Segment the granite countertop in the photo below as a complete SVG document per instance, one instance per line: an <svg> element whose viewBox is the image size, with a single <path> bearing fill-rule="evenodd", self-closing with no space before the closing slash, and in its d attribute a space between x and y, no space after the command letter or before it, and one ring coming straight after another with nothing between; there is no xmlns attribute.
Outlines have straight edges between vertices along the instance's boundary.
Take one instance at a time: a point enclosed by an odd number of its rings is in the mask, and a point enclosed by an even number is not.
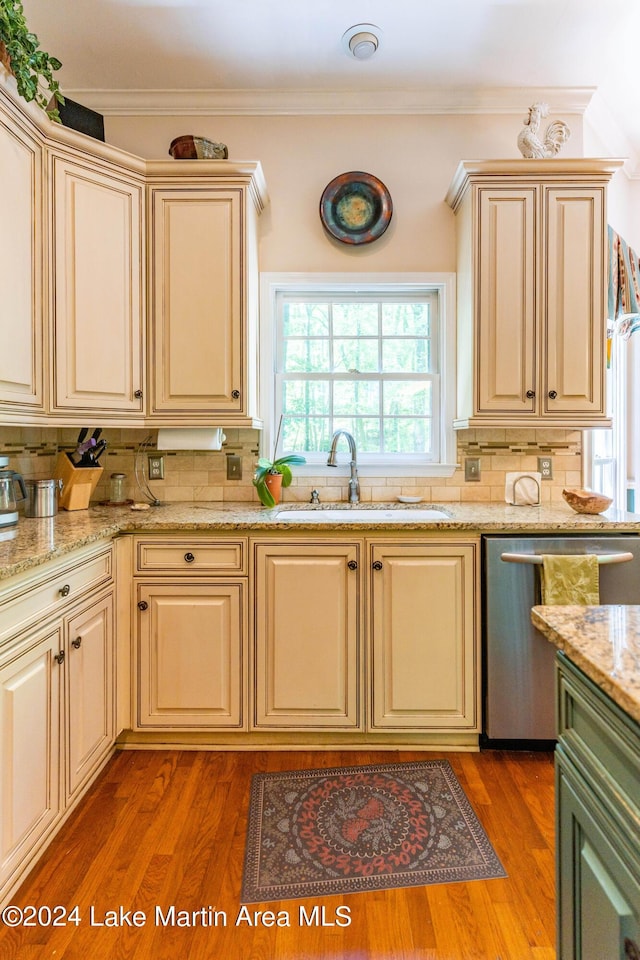
<svg viewBox="0 0 640 960"><path fill-rule="evenodd" d="M399 523L383 522L375 513L385 506L401 512L405 505L361 503L356 506L371 513L371 520L348 521L328 520L322 514L333 507L350 508L347 503L321 505L314 509L318 517L295 523L278 520L278 512L283 509L310 510L310 504L290 502L268 510L257 503L241 503L175 502L140 511L129 508L94 507L80 511L61 511L55 518L21 518L17 527L0 529L0 581L93 542L122 533L189 530L212 531L277 531L288 535L297 530L345 530L351 535L372 529L377 531L422 530L431 533L559 533L640 532L640 515L611 510L596 516L579 515L563 504L555 506L513 506L502 503L431 504L423 503L422 507L436 507L448 514L448 519ZM416 505L406 505L413 511Z"/></svg>
<svg viewBox="0 0 640 960"><path fill-rule="evenodd" d="M599 606L537 606L532 608L532 622L557 648L561 650L629 715L640 724L640 605L603 605Z"/></svg>

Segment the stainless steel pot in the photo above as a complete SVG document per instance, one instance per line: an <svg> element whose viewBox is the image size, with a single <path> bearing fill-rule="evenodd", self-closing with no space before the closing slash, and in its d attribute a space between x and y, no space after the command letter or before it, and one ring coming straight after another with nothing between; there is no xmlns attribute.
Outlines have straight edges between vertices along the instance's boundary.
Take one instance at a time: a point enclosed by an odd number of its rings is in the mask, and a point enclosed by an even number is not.
<svg viewBox="0 0 640 960"><path fill-rule="evenodd" d="M31 479L25 481L27 495L24 513L26 517L48 517L56 515L58 511L58 498L62 485L62 480L54 479Z"/></svg>

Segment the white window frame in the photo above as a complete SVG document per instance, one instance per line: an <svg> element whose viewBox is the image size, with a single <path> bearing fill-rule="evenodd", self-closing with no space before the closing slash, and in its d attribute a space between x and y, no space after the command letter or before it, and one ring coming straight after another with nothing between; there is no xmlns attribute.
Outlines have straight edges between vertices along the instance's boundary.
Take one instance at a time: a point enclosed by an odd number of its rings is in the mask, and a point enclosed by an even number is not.
<svg viewBox="0 0 640 960"><path fill-rule="evenodd" d="M379 461L358 464L359 475L375 477L400 476L451 477L457 466L455 462L456 446L453 422L455 411L456 383L455 273L320 273L262 273L261 278L260 309L260 399L264 425L261 441L261 454L272 457L277 423L276 384L277 320L277 298L280 293L361 292L368 295L398 293L437 292L439 297L440 325L437 340L438 367L441 385L439 398L433 406L437 413L440 438L440 456L438 461L415 462L415 457L408 459L399 454L381 456ZM338 456L338 469L327 467L326 462L310 462L303 466L296 466L296 476L349 476L348 457Z"/></svg>

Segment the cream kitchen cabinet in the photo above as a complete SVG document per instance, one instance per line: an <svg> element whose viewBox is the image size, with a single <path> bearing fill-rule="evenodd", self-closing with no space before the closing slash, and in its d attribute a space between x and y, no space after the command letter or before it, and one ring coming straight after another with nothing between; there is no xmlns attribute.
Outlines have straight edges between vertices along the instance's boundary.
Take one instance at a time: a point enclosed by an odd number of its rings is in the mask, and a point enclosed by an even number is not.
<svg viewBox="0 0 640 960"><path fill-rule="evenodd" d="M35 128L16 114L0 85L0 209L2 213L2 228L0 232L0 288L2 294L3 337L0 352L0 408L4 422L33 422L44 414L43 357L43 202L42 147Z"/></svg>
<svg viewBox="0 0 640 960"><path fill-rule="evenodd" d="M73 423L84 421L142 418L144 381L143 316L143 179L128 171L87 156L80 161L74 153L49 151L49 177L51 186L52 342L54 365L50 410L56 416L67 414Z"/></svg>
<svg viewBox="0 0 640 960"><path fill-rule="evenodd" d="M254 591L255 609L252 695L254 704L253 722L257 729L322 730L361 730L375 736L396 730L411 733L477 733L480 729L479 702L478 563L476 542L369 539L256 543L254 547Z"/></svg>
<svg viewBox="0 0 640 960"><path fill-rule="evenodd" d="M32 575L16 576L0 584L0 821L3 826L0 842L0 901L13 890L111 755L115 741L114 705L115 701L112 554L110 545L93 546L38 568Z"/></svg>
<svg viewBox="0 0 640 960"><path fill-rule="evenodd" d="M70 803L83 788L94 771L111 752L115 739L114 593L110 588L106 593L92 600L65 620L64 647L66 667L65 678L65 697L68 718L65 731L67 760L65 787L66 804Z"/></svg>
<svg viewBox="0 0 640 960"><path fill-rule="evenodd" d="M259 163L234 164L224 161L192 164L185 160L178 164L147 163L148 200L150 387L149 415L152 421L178 425L182 423L230 426L259 426L257 384L257 317L258 313L257 218L265 202L266 192Z"/></svg>
<svg viewBox="0 0 640 960"><path fill-rule="evenodd" d="M446 197L457 216L458 266L458 359L456 427L489 426L589 427L607 425L604 384L606 336L606 186L621 161L575 159L462 162Z"/></svg>
<svg viewBox="0 0 640 960"><path fill-rule="evenodd" d="M55 824L62 814L62 800L60 787L60 733L61 671L56 661L61 651L61 633L58 626L50 627L35 632L11 647L0 658L0 820L2 827L0 843L0 896L22 876L52 833Z"/></svg>
<svg viewBox="0 0 640 960"><path fill-rule="evenodd" d="M323 730L354 730L362 728L362 678L363 658L360 562L362 547L361 542L336 540L332 542L258 543L254 545L254 578L253 724L256 729Z"/></svg>
<svg viewBox="0 0 640 960"><path fill-rule="evenodd" d="M478 571L477 548L474 543L413 543L400 541L370 543L371 670L372 674L371 729L382 729L479 731L479 657L477 591Z"/></svg>
<svg viewBox="0 0 640 960"><path fill-rule="evenodd" d="M136 579L135 584L136 620L135 637L136 691L135 730L171 729L179 731L242 730L247 726L246 685L247 607L246 542L242 538L219 542L195 536L188 538L137 538L135 546Z"/></svg>

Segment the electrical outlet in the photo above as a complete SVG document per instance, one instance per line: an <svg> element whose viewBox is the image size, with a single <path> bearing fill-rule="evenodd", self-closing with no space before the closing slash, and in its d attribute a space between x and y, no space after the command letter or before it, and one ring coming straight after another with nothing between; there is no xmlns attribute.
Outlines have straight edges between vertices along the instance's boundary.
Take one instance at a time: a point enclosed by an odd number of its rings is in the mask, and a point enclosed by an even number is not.
<svg viewBox="0 0 640 960"><path fill-rule="evenodd" d="M480 458L465 458L464 464L465 474L465 481L480 481L481 472L480 467Z"/></svg>
<svg viewBox="0 0 640 960"><path fill-rule="evenodd" d="M149 480L160 480L164 479L164 456L148 456L148 476Z"/></svg>
<svg viewBox="0 0 640 960"><path fill-rule="evenodd" d="M541 480L549 480L553 479L553 468L552 457L538 457L538 471L541 475Z"/></svg>
<svg viewBox="0 0 640 960"><path fill-rule="evenodd" d="M232 480L238 480L242 479L242 460L240 456L228 454L226 458L227 462L227 479Z"/></svg>

